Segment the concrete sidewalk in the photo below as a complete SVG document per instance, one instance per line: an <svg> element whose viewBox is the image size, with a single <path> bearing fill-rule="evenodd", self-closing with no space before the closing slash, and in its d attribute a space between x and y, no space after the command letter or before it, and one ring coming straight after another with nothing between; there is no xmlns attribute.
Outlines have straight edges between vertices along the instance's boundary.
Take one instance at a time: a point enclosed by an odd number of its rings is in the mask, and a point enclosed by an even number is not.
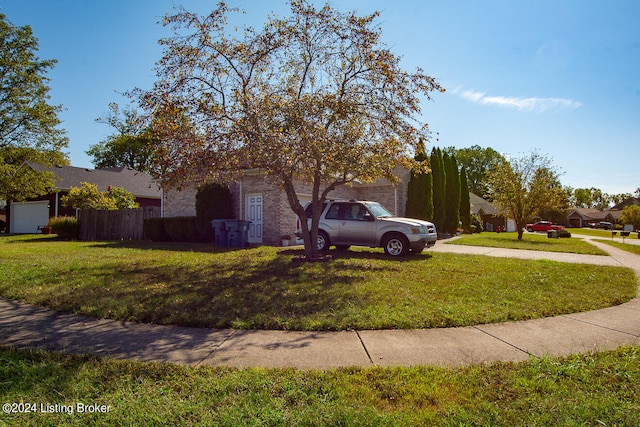
<svg viewBox="0 0 640 427"><path fill-rule="evenodd" d="M617 348L622 345L640 345L640 299L614 307L588 312L535 320L457 328L421 330L379 330L332 332L310 332L219 330L164 326L98 319L61 313L0 298L0 345L21 348L36 348L74 353L86 353L115 358L186 364L195 366L286 367L322 369L349 366L399 366L422 365L454 366L502 361L523 361L531 356L558 355ZM566 262L585 262L630 267L640 276L640 257L602 244L611 257L598 257L536 252L531 257ZM491 256L523 257L533 251L501 250L438 243L434 251L451 252L467 249L466 253L476 253Z"/></svg>

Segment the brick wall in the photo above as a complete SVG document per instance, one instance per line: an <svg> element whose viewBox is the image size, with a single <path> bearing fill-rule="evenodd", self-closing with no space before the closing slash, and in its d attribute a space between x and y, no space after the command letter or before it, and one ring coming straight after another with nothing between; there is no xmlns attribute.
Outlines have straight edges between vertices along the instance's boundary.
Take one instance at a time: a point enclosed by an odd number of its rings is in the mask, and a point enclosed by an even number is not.
<svg viewBox="0 0 640 427"><path fill-rule="evenodd" d="M269 245L280 245L282 235L293 235L296 230L296 216L290 207L285 192L267 176L257 171L249 171L241 180L229 185L237 218L246 219L246 196L253 194L261 194L263 199L262 217L263 223L263 243ZM398 168L397 173L401 180L397 187L384 180L371 184L360 185L356 184L340 186L328 195L331 199L354 199L375 201L380 203L393 213L402 216L405 209L409 172ZM195 184L183 186L180 190L176 189L165 189L164 216L168 217L183 216L195 216L195 199L196 189ZM312 191L312 187L309 183L297 182L295 187L300 198L310 198Z"/></svg>
<svg viewBox="0 0 640 427"><path fill-rule="evenodd" d="M196 216L196 211L195 204L196 188L195 184L187 184L179 188L164 188L163 217L169 217Z"/></svg>

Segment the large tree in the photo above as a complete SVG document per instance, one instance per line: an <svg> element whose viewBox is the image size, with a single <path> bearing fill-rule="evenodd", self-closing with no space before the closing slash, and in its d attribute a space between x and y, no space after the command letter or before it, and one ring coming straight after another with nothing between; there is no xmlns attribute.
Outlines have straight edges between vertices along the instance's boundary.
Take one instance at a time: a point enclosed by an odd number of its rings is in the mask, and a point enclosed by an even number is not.
<svg viewBox="0 0 640 427"><path fill-rule="evenodd" d="M568 204L567 192L559 183L559 174L555 169L550 159L536 152L517 158L505 160L487 174L488 195L497 208L515 221L518 234L518 240L522 240L525 225L533 216L547 210L558 210L566 208Z"/></svg>
<svg viewBox="0 0 640 427"><path fill-rule="evenodd" d="M306 0L290 0L291 14L287 17L270 16L262 29L245 28L237 32L227 26L227 16L234 11L221 2L208 16L199 16L180 8L175 15L164 17L164 23L174 29L175 36L161 40L165 52L157 67L158 80L150 91L137 91L142 106L153 115L153 124L161 145L158 154L165 181L171 182L258 167L285 190L290 208L301 218L306 257L316 258L319 212L329 193L337 187L358 180L367 182L383 177L394 179L393 170L402 161L409 167L420 137L428 138L427 128L416 120L420 112L420 102L441 87L420 69L410 74L400 67L400 60L381 42L381 30L373 24L378 15L359 16L352 12L342 13L328 5L318 9ZM313 219L308 227L304 208L298 198L297 184L300 180L311 184Z"/></svg>
<svg viewBox="0 0 640 427"><path fill-rule="evenodd" d="M630 205L623 208L622 214L619 220L620 223L624 225L628 224L632 224L635 230L640 230L640 206L636 205Z"/></svg>
<svg viewBox="0 0 640 427"><path fill-rule="evenodd" d="M67 158L60 152L68 143L64 130L58 128L60 122L58 115L63 107L50 105L49 78L45 75L55 64L56 60L43 60L37 57L38 42L29 26L16 27L0 13L0 113L0 199L19 200L43 194L54 186L52 175L35 172L29 168L20 167L25 160L36 161L42 163L67 163Z"/></svg>
<svg viewBox="0 0 640 427"><path fill-rule="evenodd" d="M573 192L573 204L579 208L587 208L603 210L607 209L610 205L612 201L611 197L607 194L602 192L602 190L593 187L591 188L576 188Z"/></svg>
<svg viewBox="0 0 640 427"><path fill-rule="evenodd" d="M86 153L92 157L94 166L100 168L127 167L153 175L157 175L154 159L156 144L149 129L146 119L136 109L126 108L122 111L117 103L110 103L109 108L109 113L97 119L98 122L111 126L116 132L100 143L90 146Z"/></svg>
<svg viewBox="0 0 640 427"><path fill-rule="evenodd" d="M487 173L502 162L505 158L499 153L490 147L484 148L476 145L470 147L460 149L450 148L451 154L455 153L458 163L461 167L465 169L469 186L469 191L485 199L488 192L487 187L485 182Z"/></svg>
<svg viewBox="0 0 640 427"><path fill-rule="evenodd" d="M69 165L67 155L56 150L40 150L33 148L8 146L0 149L0 199L12 201L23 201L29 198L33 198L55 190L55 175L51 172L40 172L28 166L24 162L31 162L44 165Z"/></svg>

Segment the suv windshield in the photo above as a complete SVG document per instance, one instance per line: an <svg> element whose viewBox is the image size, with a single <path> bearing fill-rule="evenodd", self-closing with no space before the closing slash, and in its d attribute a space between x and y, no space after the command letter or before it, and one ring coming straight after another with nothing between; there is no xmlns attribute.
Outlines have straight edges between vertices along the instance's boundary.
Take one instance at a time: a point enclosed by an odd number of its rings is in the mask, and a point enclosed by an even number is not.
<svg viewBox="0 0 640 427"><path fill-rule="evenodd" d="M381 205L377 203L366 203L367 206L373 215L377 218L386 218L394 216Z"/></svg>

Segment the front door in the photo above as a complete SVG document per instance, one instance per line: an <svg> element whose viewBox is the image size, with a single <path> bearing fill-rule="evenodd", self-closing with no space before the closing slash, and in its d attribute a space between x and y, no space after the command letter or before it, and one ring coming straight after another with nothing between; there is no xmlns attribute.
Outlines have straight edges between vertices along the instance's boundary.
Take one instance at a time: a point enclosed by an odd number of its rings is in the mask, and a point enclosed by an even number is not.
<svg viewBox="0 0 640 427"><path fill-rule="evenodd" d="M262 194L250 194L246 196L245 205L245 219L251 222L248 233L248 243L255 244L261 244L262 240L263 220L262 221L263 203L263 198Z"/></svg>

